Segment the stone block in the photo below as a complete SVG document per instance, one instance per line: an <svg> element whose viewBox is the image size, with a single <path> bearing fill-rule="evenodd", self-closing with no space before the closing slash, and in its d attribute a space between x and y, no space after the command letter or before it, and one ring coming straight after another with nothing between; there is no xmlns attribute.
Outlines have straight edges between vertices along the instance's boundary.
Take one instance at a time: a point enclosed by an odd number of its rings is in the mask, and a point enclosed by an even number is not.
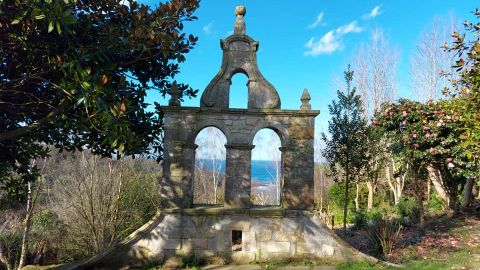
<svg viewBox="0 0 480 270"><path fill-rule="evenodd" d="M315 244L311 243L296 243L296 254L300 255L305 254L315 253Z"/></svg>
<svg viewBox="0 0 480 270"><path fill-rule="evenodd" d="M273 240L276 241L284 242L286 241L290 241L290 236L289 238L288 232L283 231L279 230L280 231L275 231L273 234Z"/></svg>
<svg viewBox="0 0 480 270"><path fill-rule="evenodd" d="M322 255L329 256L333 256L335 252L335 248L333 246L326 244L322 244L321 249L321 251Z"/></svg>
<svg viewBox="0 0 480 270"><path fill-rule="evenodd" d="M254 260L255 260L255 253L253 252L249 252L240 251L236 252L233 252L231 255L232 261L236 263L237 264L247 264Z"/></svg>
<svg viewBox="0 0 480 270"><path fill-rule="evenodd" d="M205 250L208 249L208 240L206 239L192 239L192 243L193 249L201 249Z"/></svg>
<svg viewBox="0 0 480 270"><path fill-rule="evenodd" d="M260 249L265 253L289 253L290 251L290 242L285 242L267 241L269 242L264 242L260 243Z"/></svg>
<svg viewBox="0 0 480 270"><path fill-rule="evenodd" d="M257 241L259 242L263 242L272 240L272 231L270 230L261 230L257 232Z"/></svg>
<svg viewBox="0 0 480 270"><path fill-rule="evenodd" d="M178 249L182 248L182 240L178 239L165 239L167 240L163 240L161 246L162 244L163 249Z"/></svg>
<svg viewBox="0 0 480 270"><path fill-rule="evenodd" d="M268 227L269 229L273 231L277 231L280 230L280 225L276 223L271 223Z"/></svg>

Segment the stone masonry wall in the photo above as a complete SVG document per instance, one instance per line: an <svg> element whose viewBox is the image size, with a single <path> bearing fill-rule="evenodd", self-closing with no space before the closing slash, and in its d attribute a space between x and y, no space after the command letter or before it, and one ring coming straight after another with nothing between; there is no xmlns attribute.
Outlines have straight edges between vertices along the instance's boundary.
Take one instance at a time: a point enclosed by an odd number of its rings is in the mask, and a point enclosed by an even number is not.
<svg viewBox="0 0 480 270"><path fill-rule="evenodd" d="M100 255L86 262L75 269L87 269L94 266L99 267L105 266L109 269L116 269L127 265L131 267L164 262L170 259L180 260L194 257L200 259L215 256L222 257L234 263L244 264L255 260L260 262L285 259L290 258L325 259L338 262L362 260L366 261L377 262L375 258L362 254L345 243L322 223L320 219L311 211L286 210L275 208L251 209L247 210L215 208L189 209L172 211L168 214L164 213L156 218L155 222L141 229L133 234L123 242ZM242 231L242 251L232 251L232 230Z"/></svg>
<svg viewBox="0 0 480 270"><path fill-rule="evenodd" d="M281 139L283 190L282 207L289 209L312 209L314 204L313 165L314 118L320 112L309 110L275 110L229 109L182 107L163 107L165 115L164 136L164 177L162 186L163 208L188 208L192 206L193 198L192 189L195 154L195 139L198 133L203 129L210 126L216 127L224 133L227 139L227 165L226 172L227 176L225 194L226 207L237 208L249 208L251 150L254 136L260 129L269 128L275 131Z"/></svg>

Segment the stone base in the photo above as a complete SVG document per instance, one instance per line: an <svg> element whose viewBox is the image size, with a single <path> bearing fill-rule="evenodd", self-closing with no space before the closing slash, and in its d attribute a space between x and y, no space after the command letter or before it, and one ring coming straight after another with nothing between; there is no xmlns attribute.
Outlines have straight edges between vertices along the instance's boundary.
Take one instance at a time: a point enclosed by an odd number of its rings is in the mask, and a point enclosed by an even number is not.
<svg viewBox="0 0 480 270"><path fill-rule="evenodd" d="M120 243L112 247L103 253L80 264L75 265L74 269L90 269L96 267L102 267L112 269L125 268L156 263L177 264L190 260L206 260L210 257L220 257L231 263L244 264L253 261L262 262L286 259L321 259L340 262L347 261L365 261L378 262L375 258L366 255L349 246L319 220L313 211L286 210L275 207L261 207L263 208L239 209L211 208L173 209L162 211L148 223ZM236 246L238 251L232 251L232 230L242 232L241 250Z"/></svg>

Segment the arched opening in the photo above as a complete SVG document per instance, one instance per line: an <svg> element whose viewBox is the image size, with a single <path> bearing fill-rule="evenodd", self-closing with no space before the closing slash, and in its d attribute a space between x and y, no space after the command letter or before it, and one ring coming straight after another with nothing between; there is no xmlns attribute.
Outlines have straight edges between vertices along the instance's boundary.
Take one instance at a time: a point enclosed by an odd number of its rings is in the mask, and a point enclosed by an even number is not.
<svg viewBox="0 0 480 270"><path fill-rule="evenodd" d="M232 76L229 94L229 107L232 108L246 109L248 106L248 78L243 72L239 72Z"/></svg>
<svg viewBox="0 0 480 270"><path fill-rule="evenodd" d="M193 203L197 205L222 205L224 201L225 168L226 166L226 153L225 146L227 139L221 130L215 127L206 127L198 133L195 140L195 144L198 146L195 151L195 166L193 186Z"/></svg>
<svg viewBox="0 0 480 270"><path fill-rule="evenodd" d="M281 142L280 138L276 132L268 128L264 128L257 132L253 140L253 144L256 147L252 150L251 173L251 197L252 205L280 205L282 181L281 156L281 152L279 148L281 147Z"/></svg>

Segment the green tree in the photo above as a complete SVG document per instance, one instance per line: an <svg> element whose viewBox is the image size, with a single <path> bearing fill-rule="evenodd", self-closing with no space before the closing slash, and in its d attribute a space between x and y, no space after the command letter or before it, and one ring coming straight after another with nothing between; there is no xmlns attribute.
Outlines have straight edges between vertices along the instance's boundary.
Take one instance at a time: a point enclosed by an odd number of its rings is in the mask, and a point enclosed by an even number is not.
<svg viewBox="0 0 480 270"><path fill-rule="evenodd" d="M360 95L356 94L356 88L351 86L353 78L353 72L348 65L348 69L344 72L344 76L346 83L346 88L344 92L337 90L338 102L334 100L329 107L329 112L332 117L329 123L328 130L330 134L330 138L323 132L322 137L326 144L323 154L330 166L336 180L344 183L345 191L344 189L345 198L349 198L349 188L351 183L355 181L364 164L365 156L364 146L366 139L366 121L363 115L363 110ZM346 232L346 223L349 200L345 199L343 207L343 228L345 234Z"/></svg>
<svg viewBox="0 0 480 270"><path fill-rule="evenodd" d="M171 0L158 3L155 8L139 4L133 0L114 0L92 1L70 0L33 0L23 1L5 0L0 2L0 184L16 192L21 184L9 177L10 171L22 176L23 185L39 172L30 165L31 160L48 155L47 143L63 150L73 151L89 148L93 153L108 157L115 156L145 154L161 160L162 118L158 103L152 108L145 102L146 92L156 91L165 96L172 87L176 87L180 92L179 98L195 96L197 91L184 84L173 81L179 71L179 63L185 61L185 55L197 43L197 38L183 32L184 22L197 19L192 15L198 6L198 0Z"/></svg>
<svg viewBox="0 0 480 270"><path fill-rule="evenodd" d="M464 158L468 160L471 166L466 172L467 182L464 194L464 201L462 207L466 207L470 204L473 182L480 179L480 79L480 12L478 8L473 12L477 22L465 20L464 24L466 32L462 34L455 32L452 34L453 42L449 45L445 44L445 49L453 53L458 59L453 67L460 76L458 80L451 80L452 88L445 90L452 98L450 106L458 117L459 128L461 141L460 145L463 150Z"/></svg>

